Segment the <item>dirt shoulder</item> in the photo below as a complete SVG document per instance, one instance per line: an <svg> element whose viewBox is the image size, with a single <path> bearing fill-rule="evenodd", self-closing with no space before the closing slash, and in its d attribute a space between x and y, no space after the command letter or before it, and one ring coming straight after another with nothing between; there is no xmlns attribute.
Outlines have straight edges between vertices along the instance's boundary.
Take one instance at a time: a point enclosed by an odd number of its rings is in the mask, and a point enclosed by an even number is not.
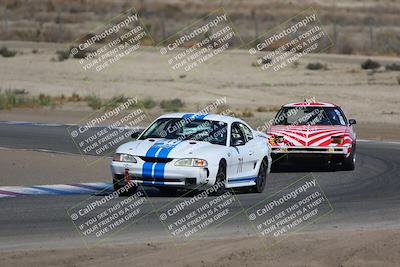
<svg viewBox="0 0 400 267"><path fill-rule="evenodd" d="M298 65L291 65L277 72L272 70L264 71L254 65L255 59L245 50L230 50L223 53L208 63L202 65L190 72L173 73L167 61L156 48L144 48L139 53L125 57L104 72L85 72L77 60L72 59L61 62L52 60L56 55L57 48L52 44L40 43L41 47L36 54L29 52L10 58L2 59L0 88L24 90L31 96L42 94L58 97L62 94L67 98L76 92L82 100L87 96L95 95L103 99L109 99L115 96L137 97L139 101L150 98L156 102L178 98L186 104L180 111L187 112L198 111L217 99L226 98L226 107L248 121L255 120L258 125L262 125L274 115L279 107L286 103L301 101L307 98L315 98L316 101L331 102L341 106L348 118L356 118L359 123L364 122L370 124L379 123L400 125L399 101L400 93L398 81L399 72L385 70L385 64L398 62L398 58L324 54L312 54L300 59ZM361 69L360 63L368 58L378 61L383 67L373 72ZM11 48L32 50L32 44L20 42L0 42ZM309 70L306 65L317 62L327 66L325 70ZM62 109L74 112L79 108L75 104L72 108L65 105ZM6 113L0 113L0 121L7 117ZM67 47L61 43L59 49ZM50 119L54 115L44 114ZM243 113L254 114L247 116ZM81 101L82 108L86 108ZM151 113L156 108L151 108ZM60 118L60 122L66 119Z"/></svg>
<svg viewBox="0 0 400 267"><path fill-rule="evenodd" d="M400 261L400 229L390 230L371 230L355 231L317 232L294 234L273 247L267 248L263 245L262 240L256 237L240 238L229 238L214 240L204 240L181 244L178 249L170 243L120 244L116 244L112 246L97 247L89 249L68 248L64 249L13 251L0 253L0 260L3 266L108 266L222 266L397 266Z"/></svg>

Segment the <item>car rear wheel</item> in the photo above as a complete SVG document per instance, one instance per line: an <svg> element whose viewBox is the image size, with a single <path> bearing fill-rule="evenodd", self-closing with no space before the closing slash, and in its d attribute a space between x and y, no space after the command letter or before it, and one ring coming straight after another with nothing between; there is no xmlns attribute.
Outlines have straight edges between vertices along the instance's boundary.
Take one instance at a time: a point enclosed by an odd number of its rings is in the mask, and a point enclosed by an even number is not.
<svg viewBox="0 0 400 267"><path fill-rule="evenodd" d="M262 193L264 189L266 184L268 168L268 164L266 160L264 159L261 163L258 174L256 180L256 185L254 185L251 189L252 192L258 193Z"/></svg>

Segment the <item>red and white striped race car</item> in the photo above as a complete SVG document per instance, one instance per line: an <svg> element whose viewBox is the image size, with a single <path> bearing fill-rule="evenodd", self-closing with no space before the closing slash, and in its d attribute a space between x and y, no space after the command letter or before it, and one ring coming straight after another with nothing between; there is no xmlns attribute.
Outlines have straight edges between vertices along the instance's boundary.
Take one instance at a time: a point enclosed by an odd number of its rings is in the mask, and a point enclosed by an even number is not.
<svg viewBox="0 0 400 267"><path fill-rule="evenodd" d="M340 163L345 170L354 170L356 158L356 136L352 126L357 123L354 119L347 120L341 108L335 104L311 102L301 102L283 105L273 121L272 126L268 129L269 143L271 147L271 154L275 166L279 164L283 159L289 159L295 157L305 158L308 157L325 157L329 162Z"/></svg>

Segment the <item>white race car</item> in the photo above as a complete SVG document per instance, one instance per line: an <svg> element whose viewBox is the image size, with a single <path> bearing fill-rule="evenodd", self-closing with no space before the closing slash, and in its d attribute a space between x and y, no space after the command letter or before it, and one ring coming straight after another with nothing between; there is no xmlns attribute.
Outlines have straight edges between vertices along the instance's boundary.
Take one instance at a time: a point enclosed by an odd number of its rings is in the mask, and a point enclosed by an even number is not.
<svg viewBox="0 0 400 267"><path fill-rule="evenodd" d="M158 118L140 134L133 134L132 137L138 139L122 145L118 148L111 164L111 170L113 178L114 189L118 190L128 184L133 185L129 189L129 194L135 193L138 184L155 187L167 191L173 191L179 188L196 189L213 187L216 183L224 185L214 193L221 194L226 188L243 187L250 187L251 191L261 193L264 188L271 164L271 160L267 136L263 133L254 131L242 120L227 116L208 114L189 114L178 113L164 115Z"/></svg>

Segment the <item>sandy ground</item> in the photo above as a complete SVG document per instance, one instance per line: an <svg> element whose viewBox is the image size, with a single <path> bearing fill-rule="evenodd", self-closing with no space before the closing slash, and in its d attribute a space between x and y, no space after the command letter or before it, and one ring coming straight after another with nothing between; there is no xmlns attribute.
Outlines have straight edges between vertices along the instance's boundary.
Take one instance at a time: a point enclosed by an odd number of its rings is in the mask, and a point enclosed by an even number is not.
<svg viewBox="0 0 400 267"><path fill-rule="evenodd" d="M170 243L121 244L116 244L112 246L96 247L90 249L74 248L43 250L33 250L1 252L0 257L3 266L136 266L272 266L398 266L400 259L400 231L397 229L386 230L341 231L331 232L311 232L291 235L281 242L271 247L267 247L271 240L264 240L258 237L232 238L196 241L180 244L178 248Z"/></svg>
<svg viewBox="0 0 400 267"><path fill-rule="evenodd" d="M342 106L348 118L356 118L360 123L367 124L373 123L400 124L399 104L400 100L400 86L396 80L400 72L380 70L374 73L360 69L360 63L368 58L367 56L349 56L325 54L314 54L301 58L297 67L290 66L280 71L263 71L251 65L255 60L244 50L231 50L223 53L197 68L185 74L172 71L164 57L154 48L143 48L135 54L125 57L104 71L97 73L83 70L78 60L68 60L63 62L51 61L56 55L55 51L69 46L41 43L36 43L37 54L31 53L33 43L1 42L11 49L25 52L12 58L1 58L0 88L25 89L34 94L44 93L54 95L78 93L82 96L89 94L95 94L107 98L121 94L143 98L150 97L157 101L179 97L186 103L186 111L196 111L218 98L227 96L227 105L235 111L251 110L255 116L248 118L258 125L262 125L276 112L255 112L258 107L276 108L288 102L301 101L306 98L315 97L317 101L332 102ZM308 62L319 62L327 65L328 70L312 71L305 68ZM373 57L383 65L387 63L398 62L399 58Z"/></svg>

